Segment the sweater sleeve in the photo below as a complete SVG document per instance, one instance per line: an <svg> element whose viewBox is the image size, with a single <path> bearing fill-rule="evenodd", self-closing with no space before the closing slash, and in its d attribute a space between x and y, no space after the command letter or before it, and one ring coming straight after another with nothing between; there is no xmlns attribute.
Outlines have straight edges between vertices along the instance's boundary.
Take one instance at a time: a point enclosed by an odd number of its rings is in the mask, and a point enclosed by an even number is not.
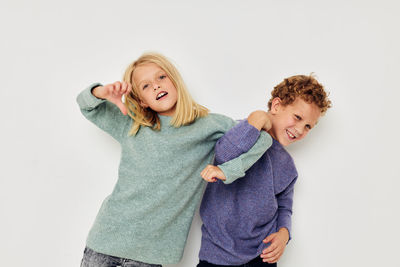
<svg viewBox="0 0 400 267"><path fill-rule="evenodd" d="M252 129L248 128L249 126L244 127L249 129L251 140L247 140L245 135L246 131L240 133L240 127L246 125L239 125L238 129L234 128L232 133L229 134L227 139L221 141L219 149L223 148L224 146L231 147L230 152L226 153L221 158L220 156L219 160L224 159L220 162L225 162L217 166L224 172L226 177L225 184L229 184L233 182L237 179L244 176L246 171L259 159L272 144L272 139L270 135L264 131L260 132L256 143L251 147L251 145L254 141L255 137ZM235 142L234 146L231 145L229 146L229 142ZM221 147L221 143L226 144ZM244 149L249 149L246 153ZM231 139L228 139L230 135Z"/></svg>
<svg viewBox="0 0 400 267"><path fill-rule="evenodd" d="M117 106L106 100L95 97L92 93L92 89L100 85L101 84L96 83L91 85L81 92L77 97L77 102L83 115L101 129L108 133L115 139L119 142L124 134L125 130L129 125L131 121L130 117L123 115Z"/></svg>
<svg viewBox="0 0 400 267"><path fill-rule="evenodd" d="M277 195L278 210L277 229L278 230L284 227L288 230L289 234L289 239L290 241L292 237L291 232L291 221L292 209L293 201L294 185L297 179L297 176L289 185L286 189Z"/></svg>
<svg viewBox="0 0 400 267"><path fill-rule="evenodd" d="M215 148L215 164L219 165L224 163L235 158L248 151L255 144L258 139L260 135L260 131L249 123L248 123L247 119L241 121L217 141Z"/></svg>

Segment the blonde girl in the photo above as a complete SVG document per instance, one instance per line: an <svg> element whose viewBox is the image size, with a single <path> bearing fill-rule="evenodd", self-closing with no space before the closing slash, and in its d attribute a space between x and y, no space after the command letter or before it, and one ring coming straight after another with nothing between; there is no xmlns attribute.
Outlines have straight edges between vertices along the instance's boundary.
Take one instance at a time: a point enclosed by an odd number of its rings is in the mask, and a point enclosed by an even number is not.
<svg viewBox="0 0 400 267"><path fill-rule="evenodd" d="M190 96L178 71L164 56L154 53L147 53L128 66L122 82L117 82L103 86L98 83L90 86L79 94L77 101L84 116L119 142L122 150L117 182L111 194L104 200L88 236L81 266L87 267L98 266L158 266L177 263L181 258L191 223L195 210L198 206L205 183L200 174L204 167L212 162L214 145L223 134L236 124L233 120L223 115L209 114L206 108L196 103ZM244 175L246 170L264 153L272 141L269 135L263 133L256 144L246 153L237 158L219 166L226 176L226 184ZM120 99L125 98L125 103Z"/></svg>

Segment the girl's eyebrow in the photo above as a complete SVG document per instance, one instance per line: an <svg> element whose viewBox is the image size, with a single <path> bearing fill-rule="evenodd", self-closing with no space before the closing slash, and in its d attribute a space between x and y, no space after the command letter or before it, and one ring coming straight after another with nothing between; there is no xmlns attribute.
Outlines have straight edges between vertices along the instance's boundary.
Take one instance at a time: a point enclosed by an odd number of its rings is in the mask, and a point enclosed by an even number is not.
<svg viewBox="0 0 400 267"><path fill-rule="evenodd" d="M146 78L145 80L139 81L138 86L139 88L143 86L144 83L148 83L149 82Z"/></svg>
<svg viewBox="0 0 400 267"><path fill-rule="evenodd" d="M161 74L167 75L165 74L167 73L163 70L160 70L156 72L155 75L156 76L160 75ZM142 83L149 82L149 80L147 79L145 79L138 82L138 87L141 87Z"/></svg>

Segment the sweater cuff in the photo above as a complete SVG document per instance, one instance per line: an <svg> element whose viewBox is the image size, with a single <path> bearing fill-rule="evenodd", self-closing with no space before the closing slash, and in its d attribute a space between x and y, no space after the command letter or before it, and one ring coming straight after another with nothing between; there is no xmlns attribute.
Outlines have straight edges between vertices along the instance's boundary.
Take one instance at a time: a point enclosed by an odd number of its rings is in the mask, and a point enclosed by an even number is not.
<svg viewBox="0 0 400 267"><path fill-rule="evenodd" d="M222 171L224 174L226 178L226 180L222 182L225 184L229 184L233 182L237 179L241 177L245 176L245 172L243 170L240 158L236 158L232 160L227 162L227 163L229 163L228 167L227 164L218 165L218 166Z"/></svg>
<svg viewBox="0 0 400 267"><path fill-rule="evenodd" d="M292 237L291 234L291 216L289 215L283 215L285 216L280 215L281 216L278 219L277 228L278 232L281 228L285 228L287 229L289 234L289 238L288 242L290 241Z"/></svg>
<svg viewBox="0 0 400 267"><path fill-rule="evenodd" d="M84 90L78 95L77 100L78 103L81 108L93 108L106 101L105 99L100 99L96 97L92 94L92 90L96 87L102 85L99 83L95 83L91 85Z"/></svg>

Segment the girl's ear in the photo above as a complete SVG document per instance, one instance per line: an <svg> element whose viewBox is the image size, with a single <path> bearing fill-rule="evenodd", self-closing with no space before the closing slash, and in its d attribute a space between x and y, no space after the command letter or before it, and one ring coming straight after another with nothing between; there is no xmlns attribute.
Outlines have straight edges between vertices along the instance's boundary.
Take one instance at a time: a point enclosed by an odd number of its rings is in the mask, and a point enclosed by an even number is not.
<svg viewBox="0 0 400 267"><path fill-rule="evenodd" d="M150 106L141 100L140 101L140 105L144 108L148 108Z"/></svg>
<svg viewBox="0 0 400 267"><path fill-rule="evenodd" d="M282 106L282 100L278 97L276 97L272 100L270 112L274 115L277 114Z"/></svg>

